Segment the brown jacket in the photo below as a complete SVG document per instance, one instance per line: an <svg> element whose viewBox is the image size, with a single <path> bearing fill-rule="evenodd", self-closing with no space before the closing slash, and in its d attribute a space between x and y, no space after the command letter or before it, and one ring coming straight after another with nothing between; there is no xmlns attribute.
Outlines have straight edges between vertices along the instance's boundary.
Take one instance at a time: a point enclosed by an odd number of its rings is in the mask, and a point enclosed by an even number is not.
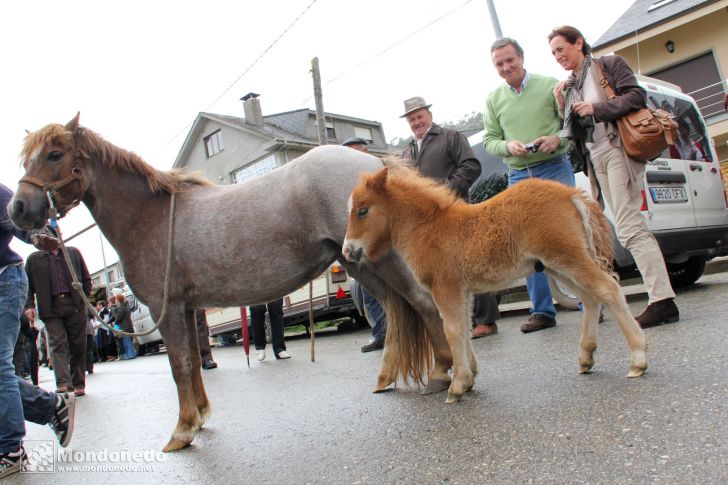
<svg viewBox="0 0 728 485"><path fill-rule="evenodd" d="M481 173L481 166L466 138L460 133L454 130L441 127L433 123L429 131L422 142L421 148L415 156L416 141L413 139L405 148L402 153L403 158L413 160L415 165L422 174L449 186L453 190L462 198L469 201L469 189Z"/></svg>
<svg viewBox="0 0 728 485"><path fill-rule="evenodd" d="M29 256L26 263L26 272L28 276L29 288L25 308L35 308L36 299L37 301L39 319L44 320L53 316L52 305L52 294L50 274L49 251L36 251ZM82 284L83 290L86 295L90 294L92 287L91 279L85 263L79 250L73 247L66 247L77 276ZM84 303L77 291L73 290L71 292L75 307L80 311L84 309ZM69 279L69 287L71 287L72 279L64 258L63 264Z"/></svg>
<svg viewBox="0 0 728 485"><path fill-rule="evenodd" d="M638 84L634 73L625 60L619 56L603 56L597 60L607 80L614 90L617 96L605 102L593 104L596 121L614 121L633 111L646 107L646 91Z"/></svg>

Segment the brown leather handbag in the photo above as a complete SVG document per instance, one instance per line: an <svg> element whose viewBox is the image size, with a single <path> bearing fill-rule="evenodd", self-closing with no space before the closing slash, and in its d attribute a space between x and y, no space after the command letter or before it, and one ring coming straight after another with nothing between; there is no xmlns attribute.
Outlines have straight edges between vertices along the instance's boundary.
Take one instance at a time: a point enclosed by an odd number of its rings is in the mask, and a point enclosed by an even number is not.
<svg viewBox="0 0 728 485"><path fill-rule="evenodd" d="M616 121L618 132L626 154L634 160L645 163L656 158L670 145L674 145L678 132L678 126L674 119L674 115L662 109L651 110L647 108L643 108L629 113ZM595 62L600 79L600 83L608 99L616 98L616 93L605 77L600 65Z"/></svg>

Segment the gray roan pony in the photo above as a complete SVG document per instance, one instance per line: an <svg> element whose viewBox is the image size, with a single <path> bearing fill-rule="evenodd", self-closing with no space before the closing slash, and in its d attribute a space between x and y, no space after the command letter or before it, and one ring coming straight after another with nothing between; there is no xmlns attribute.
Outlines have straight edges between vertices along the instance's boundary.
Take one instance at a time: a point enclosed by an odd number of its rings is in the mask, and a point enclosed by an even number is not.
<svg viewBox="0 0 728 485"><path fill-rule="evenodd" d="M26 174L8 208L13 222L21 228L40 228L46 224L49 214L48 190L63 214L81 201L87 206L104 235L118 252L129 286L158 319L163 308L165 271L171 194L176 194L169 292L166 296L165 318L160 324L179 398L179 420L164 451L171 451L187 447L212 411L202 380L194 317L195 308L240 306L270 301L291 292L323 272L336 259L381 301L387 311L389 329L375 391L381 391L401 377L423 383L427 375L426 393L448 389L452 359L438 314L428 293L418 285L400 258L393 254L372 265L354 266L340 256L347 223L346 202L361 172L372 172L382 167L380 159L340 146L321 146L260 178L239 185L213 186L198 176L152 168L134 153L118 148L79 124L78 115L65 126L54 123L27 135L21 155Z"/></svg>

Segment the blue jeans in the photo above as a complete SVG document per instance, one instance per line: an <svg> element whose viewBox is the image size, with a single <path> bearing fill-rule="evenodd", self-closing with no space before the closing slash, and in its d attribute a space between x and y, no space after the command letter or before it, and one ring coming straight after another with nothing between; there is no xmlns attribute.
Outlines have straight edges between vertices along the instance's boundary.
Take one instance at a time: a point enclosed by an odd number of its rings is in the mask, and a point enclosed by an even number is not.
<svg viewBox="0 0 728 485"><path fill-rule="evenodd" d="M384 342L386 336L387 324L386 314L381 305L368 290L362 286L362 290L363 302L366 308L368 316L371 318L372 332L372 338L378 342Z"/></svg>
<svg viewBox="0 0 728 485"><path fill-rule="evenodd" d="M131 336L123 336L122 339L124 350L124 356L127 360L130 359L136 358L137 354L134 346L133 341Z"/></svg>
<svg viewBox="0 0 728 485"><path fill-rule="evenodd" d="M21 265L7 266L0 276L0 453L16 452L25 434L24 416L20 392L12 361L14 349L20 329L20 317L27 297L28 285L27 275Z"/></svg>
<svg viewBox="0 0 728 485"><path fill-rule="evenodd" d="M531 178L539 178L557 181L569 186L575 186L575 179L572 166L566 154L562 154L532 167L521 170L510 169L508 173L508 185L512 186L521 181ZM555 318L556 313L548 283L548 278L544 272L535 272L526 278L528 294L532 304L531 313L544 315L550 318Z"/></svg>

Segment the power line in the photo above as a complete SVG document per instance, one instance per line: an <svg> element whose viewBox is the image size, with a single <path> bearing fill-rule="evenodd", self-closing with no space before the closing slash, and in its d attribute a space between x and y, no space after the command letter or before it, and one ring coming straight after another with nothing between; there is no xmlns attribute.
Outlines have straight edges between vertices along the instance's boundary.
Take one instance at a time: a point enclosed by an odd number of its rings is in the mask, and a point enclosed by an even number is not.
<svg viewBox="0 0 728 485"><path fill-rule="evenodd" d="M262 53L256 57L254 61L211 103L202 111L207 111L215 105L219 101L256 65L280 40L307 12L318 0L312 0L303 10L275 39L268 47L264 49ZM192 123L189 123L171 139L165 144L166 147L191 127Z"/></svg>
<svg viewBox="0 0 728 485"><path fill-rule="evenodd" d="M400 39L394 43L378 52L372 56L357 64L348 70L341 73L330 79L323 84L325 86L330 84L347 75L367 63L373 60L401 44L443 19L451 15L464 7L468 4L472 2L472 0L466 0L464 3L436 18L430 22ZM313 96L309 96L298 105L301 106L305 105Z"/></svg>

